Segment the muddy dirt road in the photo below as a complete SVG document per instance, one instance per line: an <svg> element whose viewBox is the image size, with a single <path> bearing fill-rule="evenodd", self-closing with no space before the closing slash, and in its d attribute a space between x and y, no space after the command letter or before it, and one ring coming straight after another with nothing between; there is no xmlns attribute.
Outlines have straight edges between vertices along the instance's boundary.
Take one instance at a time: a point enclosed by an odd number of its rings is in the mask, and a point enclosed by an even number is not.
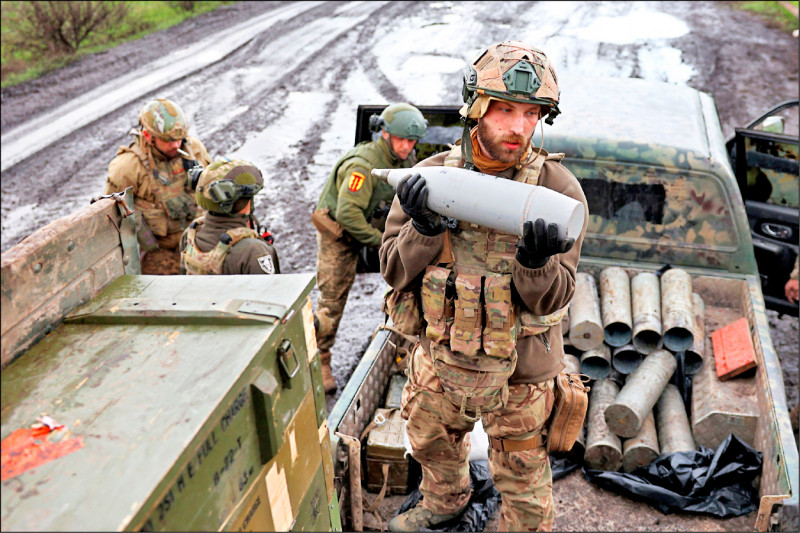
<svg viewBox="0 0 800 533"><path fill-rule="evenodd" d="M316 258L314 232L309 217L333 162L353 143L356 105L409 101L418 105L459 104L462 67L480 48L503 39L519 39L541 47L555 63L558 72L584 76L634 77L687 85L710 93L716 100L725 136L775 103L798 95L798 40L769 27L751 13L735 10L724 2L441 2L240 2L94 56L30 82L1 91L3 146L31 120L44 117L42 131L64 114L75 99L139 68L144 73L167 53L191 46L213 34L264 16L274 16L276 22L216 62L193 72L168 73L129 99L98 111L98 103L90 102L82 108L100 117L70 131L41 150L2 170L2 251L8 249L35 229L83 205L102 191L108 165L118 146L127 143L141 106L152 97L165 97L177 100L192 119L192 133L203 141L212 155L249 159L262 169L267 183L256 204L256 213L275 235L284 272L314 271ZM380 314L379 305L384 285L379 274L364 274L357 277L333 353L333 370L341 386L352 371ZM789 406L797 403L798 320L770 314L773 340L783 360ZM569 87L562 87L564 114Z"/></svg>

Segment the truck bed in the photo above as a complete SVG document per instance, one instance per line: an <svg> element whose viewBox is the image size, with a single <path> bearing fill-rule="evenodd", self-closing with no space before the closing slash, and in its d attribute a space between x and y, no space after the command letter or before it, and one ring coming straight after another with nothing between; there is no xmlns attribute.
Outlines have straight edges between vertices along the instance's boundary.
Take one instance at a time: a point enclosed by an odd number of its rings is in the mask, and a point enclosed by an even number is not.
<svg viewBox="0 0 800 533"><path fill-rule="evenodd" d="M742 378L759 399L759 416L756 429L755 447L763 453L763 468L760 485L761 509L748 515L729 519L720 519L711 516L678 513L666 515L647 504L604 490L585 479L579 469L553 484L556 512L554 531L652 531L719 531L770 530L776 526L778 503L796 505L797 497L783 501L790 492L789 484L796 484L796 451L782 440L793 435L781 425L788 424L779 364L774 355L765 361L760 338L768 336L768 326L756 317L764 315L754 311L750 293L757 289L757 280L749 278L713 276L694 274L693 289L705 300L705 363L713 364L711 333L737 319L746 317L754 333L753 338L758 366L752 377ZM358 437L369 422L376 407L380 406L389 376L396 370L395 357L398 349L407 349L409 344L394 333L379 328L352 377L329 416L334 448L336 484L345 528L352 525L352 508L348 493L349 474L348 455L335 432ZM386 496L378 511L385 523L408 496L402 495ZM580 270L598 276L603 264L582 263ZM497 531L499 513L486 526L485 531ZM364 529L368 531L375 522L364 514ZM626 268L630 277L644 270ZM377 494L367 492L364 484L364 492L370 502ZM784 403L776 409L775 401Z"/></svg>

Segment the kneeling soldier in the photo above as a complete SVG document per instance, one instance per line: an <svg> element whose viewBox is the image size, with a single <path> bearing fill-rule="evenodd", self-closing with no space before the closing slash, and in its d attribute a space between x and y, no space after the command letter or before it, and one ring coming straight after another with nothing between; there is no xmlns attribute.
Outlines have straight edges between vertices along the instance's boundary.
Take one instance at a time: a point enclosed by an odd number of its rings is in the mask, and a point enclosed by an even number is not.
<svg viewBox="0 0 800 533"><path fill-rule="evenodd" d="M263 188L263 179L260 171L249 162L238 160L219 160L206 167L199 177L195 194L198 205L206 209L209 213L194 220L182 235L180 247L181 251L181 274L278 274L280 270L277 253L273 245L262 239L257 230L258 224L252 213L253 197Z"/></svg>

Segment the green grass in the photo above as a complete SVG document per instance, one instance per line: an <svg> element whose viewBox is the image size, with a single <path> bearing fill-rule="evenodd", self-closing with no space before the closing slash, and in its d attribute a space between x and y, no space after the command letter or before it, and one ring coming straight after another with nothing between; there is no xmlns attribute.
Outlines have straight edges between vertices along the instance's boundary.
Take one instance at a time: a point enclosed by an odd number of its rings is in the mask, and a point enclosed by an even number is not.
<svg viewBox="0 0 800 533"><path fill-rule="evenodd" d="M745 1L743 2L731 2L736 8L754 12L760 15L768 24L780 29L789 33L798 28L798 18L793 15L781 2L775 1ZM797 8L798 4L798 0L788 2Z"/></svg>
<svg viewBox="0 0 800 533"><path fill-rule="evenodd" d="M86 55L112 48L125 42L137 39L159 30L173 26L189 18L211 11L223 5L234 3L230 1L197 1L193 11L185 11L166 1L127 1L128 12L125 18L117 22L105 31L91 35L73 55L51 55L39 53L25 45L25 21L20 18L19 9L21 2L4 0L0 5L2 9L2 23L0 27L2 34L2 44L0 52L2 71L0 84L3 88L36 78L55 69L62 67Z"/></svg>

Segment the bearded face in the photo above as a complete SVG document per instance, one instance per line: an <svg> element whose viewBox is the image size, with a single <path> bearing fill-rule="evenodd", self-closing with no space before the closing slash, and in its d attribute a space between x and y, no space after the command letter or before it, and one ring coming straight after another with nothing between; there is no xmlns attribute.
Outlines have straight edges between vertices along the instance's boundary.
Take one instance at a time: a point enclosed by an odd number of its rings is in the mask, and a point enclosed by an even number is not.
<svg viewBox="0 0 800 533"><path fill-rule="evenodd" d="M527 152L530 141L538 121L542 106L535 104L526 104L506 101L492 100L485 114L478 121L478 140L483 151L493 159L506 163L513 163L521 160Z"/></svg>

